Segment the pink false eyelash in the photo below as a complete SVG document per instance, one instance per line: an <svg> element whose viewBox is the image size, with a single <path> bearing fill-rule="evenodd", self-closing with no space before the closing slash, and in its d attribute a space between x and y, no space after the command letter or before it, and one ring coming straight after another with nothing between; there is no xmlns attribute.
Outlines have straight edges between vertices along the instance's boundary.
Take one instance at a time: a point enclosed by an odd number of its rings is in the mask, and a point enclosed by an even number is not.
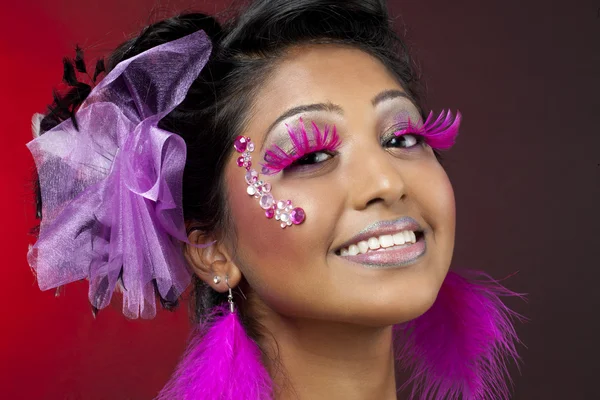
<svg viewBox="0 0 600 400"><path fill-rule="evenodd" d="M295 129L286 124L289 135L293 145L293 151L289 153L285 151L280 147L276 145L267 150L264 157L266 163L262 163L262 173L266 175L271 175L276 174L304 156L313 152L324 151L335 151L341 143L335 125L331 128L326 125L322 131L314 122L311 123L313 134L309 137L302 118L299 118L299 127Z"/></svg>
<svg viewBox="0 0 600 400"><path fill-rule="evenodd" d="M414 125L408 119L408 127L400 130L395 133L396 137L408 134L413 134L423 136L426 143L431 147L435 149L444 150L450 149L454 145L462 118L461 114L458 110L455 118L450 111L442 110L437 119L433 120L433 112L430 113L423 125L419 127Z"/></svg>

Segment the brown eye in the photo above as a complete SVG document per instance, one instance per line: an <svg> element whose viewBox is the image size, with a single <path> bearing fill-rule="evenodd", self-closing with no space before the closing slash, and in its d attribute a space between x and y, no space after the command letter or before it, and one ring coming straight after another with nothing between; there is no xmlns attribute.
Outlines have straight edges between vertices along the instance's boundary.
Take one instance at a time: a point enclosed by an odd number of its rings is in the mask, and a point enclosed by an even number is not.
<svg viewBox="0 0 600 400"><path fill-rule="evenodd" d="M405 135L394 136L385 142L386 147L390 147L403 148L408 149L417 146L423 142L423 137L419 135L407 134L403 134Z"/></svg>
<svg viewBox="0 0 600 400"><path fill-rule="evenodd" d="M292 166L301 165L306 165L317 164L328 160L333 157L333 154L323 151L316 151L318 152L313 152L306 155L300 158L290 165Z"/></svg>

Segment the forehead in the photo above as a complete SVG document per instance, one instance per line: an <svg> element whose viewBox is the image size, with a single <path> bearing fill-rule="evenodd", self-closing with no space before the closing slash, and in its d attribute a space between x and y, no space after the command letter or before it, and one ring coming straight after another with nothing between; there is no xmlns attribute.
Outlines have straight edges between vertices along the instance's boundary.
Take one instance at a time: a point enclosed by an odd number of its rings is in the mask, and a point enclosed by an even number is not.
<svg viewBox="0 0 600 400"><path fill-rule="evenodd" d="M352 111L372 107L371 102L373 97L385 90L396 89L404 91L400 84L381 62L369 54L357 48L338 45L318 44L298 46L289 50L259 89L254 100L254 122L260 125L269 124L280 114L293 107L305 104L327 102L338 104L351 116Z"/></svg>

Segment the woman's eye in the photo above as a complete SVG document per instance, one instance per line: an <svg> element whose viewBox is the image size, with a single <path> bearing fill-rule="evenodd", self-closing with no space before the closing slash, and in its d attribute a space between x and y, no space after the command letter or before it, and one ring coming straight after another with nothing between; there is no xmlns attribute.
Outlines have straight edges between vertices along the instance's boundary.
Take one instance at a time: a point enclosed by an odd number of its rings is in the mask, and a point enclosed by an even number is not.
<svg viewBox="0 0 600 400"><path fill-rule="evenodd" d="M411 148L423 142L422 136L410 134L405 134L403 135L395 136L386 141L387 147Z"/></svg>
<svg viewBox="0 0 600 400"><path fill-rule="evenodd" d="M321 151L316 151L303 156L292 163L290 166L308 165L321 163L331 158L333 155L327 152Z"/></svg>

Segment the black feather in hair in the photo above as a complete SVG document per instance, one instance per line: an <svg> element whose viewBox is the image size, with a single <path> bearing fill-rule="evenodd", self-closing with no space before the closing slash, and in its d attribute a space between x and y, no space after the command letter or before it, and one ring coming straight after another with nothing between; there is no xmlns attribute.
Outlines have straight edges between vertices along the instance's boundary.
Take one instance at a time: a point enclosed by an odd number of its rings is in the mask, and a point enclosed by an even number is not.
<svg viewBox="0 0 600 400"><path fill-rule="evenodd" d="M95 70L92 81L95 83L97 78L99 74L105 72L106 70L104 60L103 58L97 60Z"/></svg>
<svg viewBox="0 0 600 400"><path fill-rule="evenodd" d="M75 67L79 72L83 73L87 73L86 66L83 55L83 51L77 44L75 49L76 53L75 62Z"/></svg>
<svg viewBox="0 0 600 400"><path fill-rule="evenodd" d="M76 76L76 74L75 69L72 62L66 57L64 58L63 59L63 67L64 65L63 74L63 79L67 84L71 86L75 86L78 82Z"/></svg>

